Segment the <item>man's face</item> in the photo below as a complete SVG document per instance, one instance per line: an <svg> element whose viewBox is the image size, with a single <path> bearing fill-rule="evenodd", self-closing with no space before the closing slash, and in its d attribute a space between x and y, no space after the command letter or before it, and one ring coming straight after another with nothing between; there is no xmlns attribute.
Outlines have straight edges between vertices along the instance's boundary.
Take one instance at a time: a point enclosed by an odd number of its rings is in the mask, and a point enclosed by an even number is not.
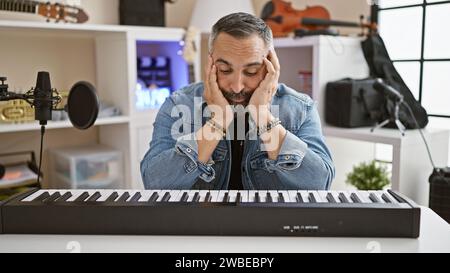
<svg viewBox="0 0 450 273"><path fill-rule="evenodd" d="M242 39L237 39L225 33L220 33L216 39L213 46L212 57L213 61L217 68L218 85L224 96L231 105L248 105L248 104L253 93L264 78L267 72L263 60L268 54L268 49L263 40L256 35Z"/></svg>

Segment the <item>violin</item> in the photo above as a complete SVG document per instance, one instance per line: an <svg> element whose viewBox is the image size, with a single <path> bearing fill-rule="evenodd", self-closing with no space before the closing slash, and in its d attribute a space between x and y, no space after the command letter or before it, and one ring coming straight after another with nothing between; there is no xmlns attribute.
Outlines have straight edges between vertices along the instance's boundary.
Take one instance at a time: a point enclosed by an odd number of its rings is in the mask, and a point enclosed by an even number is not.
<svg viewBox="0 0 450 273"><path fill-rule="evenodd" d="M292 32L299 30L306 30L311 31L324 30L329 28L329 26L356 27L364 29L367 28L372 32L377 30L376 23L363 23L362 21L364 17L361 15L361 22L359 23L332 20L329 12L324 6L309 6L303 10L297 10L292 7L292 3L281 0L273 0L270 2L266 3L262 11L261 17L268 25L272 30L274 37L283 37L287 36Z"/></svg>

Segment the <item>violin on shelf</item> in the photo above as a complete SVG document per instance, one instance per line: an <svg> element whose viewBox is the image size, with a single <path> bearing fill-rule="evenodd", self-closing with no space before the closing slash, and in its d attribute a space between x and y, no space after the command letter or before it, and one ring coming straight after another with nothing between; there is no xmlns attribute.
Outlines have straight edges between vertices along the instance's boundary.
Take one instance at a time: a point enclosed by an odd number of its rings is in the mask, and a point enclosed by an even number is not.
<svg viewBox="0 0 450 273"><path fill-rule="evenodd" d="M302 10L297 10L292 7L292 3L281 0L273 0L267 3L266 3L262 11L261 17L268 25L272 30L274 37L285 37L294 32L297 33L304 33L305 35L320 34L337 35L337 33L329 29L330 26L349 27L362 28L362 35L364 35L365 30L368 29L370 33L377 32L377 26L375 22L365 23L363 21L365 16L360 16L360 23L343 21L332 20L329 12L324 6L309 6Z"/></svg>
<svg viewBox="0 0 450 273"><path fill-rule="evenodd" d="M7 11L27 13L38 14L47 18L47 23L52 19L56 22L77 23L84 23L88 21L89 17L83 9L73 6L66 5L57 3L53 4L49 2L44 2L21 0L0 0L0 11Z"/></svg>

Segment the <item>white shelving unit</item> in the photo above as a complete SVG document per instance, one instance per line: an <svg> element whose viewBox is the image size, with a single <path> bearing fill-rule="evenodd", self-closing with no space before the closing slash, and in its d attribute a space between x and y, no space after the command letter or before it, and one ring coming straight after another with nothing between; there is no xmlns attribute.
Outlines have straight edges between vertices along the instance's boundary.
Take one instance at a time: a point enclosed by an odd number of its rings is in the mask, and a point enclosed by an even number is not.
<svg viewBox="0 0 450 273"><path fill-rule="evenodd" d="M40 127L35 123L20 123L18 124L5 124L0 126L0 133L11 133L29 131L39 131ZM118 117L102 118L97 120L94 126L121 124L129 123L130 121L129 117L123 116L116 116ZM57 129L71 128L74 126L68 121L49 121L47 127L46 125L46 130Z"/></svg>
<svg viewBox="0 0 450 273"><path fill-rule="evenodd" d="M141 111L135 108L135 91L137 80L137 60L139 43L150 43L146 46L150 54L162 54L173 58L172 73L187 71L187 65L179 54L182 48L169 52L163 44L171 43L176 46L183 38L186 30L175 28L115 26L111 25L65 24L13 21L0 21L0 75L8 77L9 89L26 91L35 84L37 71L49 71L53 87L62 90L67 90L77 81L84 80L93 83L101 100L116 106L121 110L122 116L98 119L94 127L86 131L80 131L73 129L69 121L57 122L49 122L45 139L45 149L96 144L103 144L122 151L124 158L124 175L123 188L142 188L139 167L140 160L146 151L151 137L153 121L158 109ZM28 123L26 124L0 124L0 149L2 153L26 150L34 150L38 155L39 143L39 123ZM49 172L47 165L48 158L45 151L43 166L44 174ZM195 65L195 77L199 79L199 67ZM43 187L47 186L44 178Z"/></svg>
<svg viewBox="0 0 450 273"><path fill-rule="evenodd" d="M275 39L275 48L280 59L281 69L280 81L285 83L299 91L301 91L298 71L303 70L312 71L312 92L310 96L317 102L323 130L328 146L331 150L336 168L336 178L332 185L332 189L349 189L350 187L345 184L346 174L351 171L353 166L363 161L375 160L376 144L386 144L392 146L392 167L391 188L403 192L421 205L427 205L429 189L428 178L432 171L424 145L418 131L412 131L408 130L406 136L402 137L398 130L392 129L381 129L370 133L370 128L347 129L328 126L325 122L324 103L324 95L327 83L348 77L353 78L366 78L369 74L369 69L366 63L361 47L362 38L348 37L315 36L296 39L290 38ZM444 166L448 165L449 134L448 130L440 130L426 129L425 134L430 144L435 161L438 166Z"/></svg>

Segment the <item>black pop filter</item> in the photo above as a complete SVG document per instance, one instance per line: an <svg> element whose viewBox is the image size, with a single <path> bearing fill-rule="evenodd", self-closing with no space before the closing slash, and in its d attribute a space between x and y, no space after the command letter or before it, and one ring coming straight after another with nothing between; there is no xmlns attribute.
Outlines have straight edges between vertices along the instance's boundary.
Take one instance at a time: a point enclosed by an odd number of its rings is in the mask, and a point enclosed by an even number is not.
<svg viewBox="0 0 450 273"><path fill-rule="evenodd" d="M96 91L95 87L91 84L87 82L82 81L76 83L71 89L69 93L67 104L65 108L68 114L70 120L74 127L78 129L87 129L91 127L95 122L97 118L99 110L99 100Z"/></svg>

